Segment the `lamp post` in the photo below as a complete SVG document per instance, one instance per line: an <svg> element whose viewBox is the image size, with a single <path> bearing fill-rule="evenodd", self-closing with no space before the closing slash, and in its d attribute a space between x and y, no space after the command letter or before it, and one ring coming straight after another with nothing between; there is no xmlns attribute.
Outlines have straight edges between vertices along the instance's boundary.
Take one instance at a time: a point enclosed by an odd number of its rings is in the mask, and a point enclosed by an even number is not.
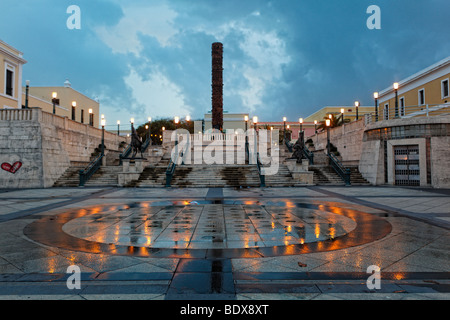
<svg viewBox="0 0 450 320"><path fill-rule="evenodd" d="M316 120L314 120L314 122L315 134L317 134L317 127L318 121Z"/></svg>
<svg viewBox="0 0 450 320"><path fill-rule="evenodd" d="M150 117L148 117L148 135L151 140L151 124L152 118ZM149 142L152 143L152 141Z"/></svg>
<svg viewBox="0 0 450 320"><path fill-rule="evenodd" d="M344 115L345 111L344 107L343 109L342 107L341 109L340 112L341 110L342 124L346 123L345 122Z"/></svg>
<svg viewBox="0 0 450 320"><path fill-rule="evenodd" d="M302 119L304 118L300 118L299 120L300 126L300 131L299 135L300 137L300 133L304 130L302 128L304 120Z"/></svg>
<svg viewBox="0 0 450 320"><path fill-rule="evenodd" d="M327 153L330 154L330 129L331 121L330 119L326 119L327 135Z"/></svg>
<svg viewBox="0 0 450 320"><path fill-rule="evenodd" d="M398 91L399 85L397 82L393 84L393 86L395 94L395 118L399 118L399 110L398 95Z"/></svg>
<svg viewBox="0 0 450 320"><path fill-rule="evenodd" d="M91 108L88 110L89 114L89 125L92 126L93 126L93 117L94 117L93 113L93 109Z"/></svg>
<svg viewBox="0 0 450 320"><path fill-rule="evenodd" d="M117 120L118 129L117 130L117 135L120 136L120 120Z"/></svg>
<svg viewBox="0 0 450 320"><path fill-rule="evenodd" d="M379 94L378 92L374 92L374 93L373 97L374 95L375 105L375 121L378 122L378 102Z"/></svg>
<svg viewBox="0 0 450 320"><path fill-rule="evenodd" d="M254 155L257 155L258 145L257 147L258 131L257 125L258 121L258 117L254 115L253 120L255 132L254 139Z"/></svg>
<svg viewBox="0 0 450 320"><path fill-rule="evenodd" d="M104 156L104 136L106 121L104 117L102 120L101 118L102 133L101 150L101 155Z"/></svg>
<svg viewBox="0 0 450 320"><path fill-rule="evenodd" d="M253 117L254 128L256 132L258 131L257 126L258 121L258 117L256 116Z"/></svg>
<svg viewBox="0 0 450 320"><path fill-rule="evenodd" d="M56 110L57 96L57 92L52 92L52 98L53 110L53 114L56 114Z"/></svg>
<svg viewBox="0 0 450 320"><path fill-rule="evenodd" d="M76 101L72 101L72 120L74 120L75 122L76 116L76 112L75 112L77 104L77 102Z"/></svg>
<svg viewBox="0 0 450 320"><path fill-rule="evenodd" d="M26 80L26 89L25 104L25 108L28 109L29 107L28 101L29 89L30 80Z"/></svg>
<svg viewBox="0 0 450 320"><path fill-rule="evenodd" d="M248 145L248 132L247 134L248 128L248 124L249 118L246 114L246 116L244 116L245 126L245 159L246 163L248 163Z"/></svg>
<svg viewBox="0 0 450 320"><path fill-rule="evenodd" d="M355 101L356 113L356 120L359 120L359 109L358 111L360 104L360 102L359 101Z"/></svg>

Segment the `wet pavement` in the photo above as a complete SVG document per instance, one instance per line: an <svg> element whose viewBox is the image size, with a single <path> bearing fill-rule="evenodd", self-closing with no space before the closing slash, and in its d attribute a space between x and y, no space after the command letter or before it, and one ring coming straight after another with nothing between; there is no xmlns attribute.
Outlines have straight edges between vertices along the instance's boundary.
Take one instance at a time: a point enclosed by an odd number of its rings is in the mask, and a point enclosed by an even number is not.
<svg viewBox="0 0 450 320"><path fill-rule="evenodd" d="M195 300L263 300L395 299L450 299L450 190L382 187L300 187L302 188L226 189L217 188L177 189L57 188L53 189L3 190L0 195L0 299L118 299ZM81 270L81 289L69 290L66 280L72 275L67 269L75 264ZM366 270L372 265L380 268L381 288L370 289L366 284L371 274Z"/></svg>

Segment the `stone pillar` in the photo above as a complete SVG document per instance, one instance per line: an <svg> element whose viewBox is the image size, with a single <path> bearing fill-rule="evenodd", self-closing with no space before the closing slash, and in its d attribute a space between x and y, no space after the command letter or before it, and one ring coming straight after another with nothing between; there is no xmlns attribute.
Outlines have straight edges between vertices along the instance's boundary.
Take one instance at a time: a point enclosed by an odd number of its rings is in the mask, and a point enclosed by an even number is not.
<svg viewBox="0 0 450 320"><path fill-rule="evenodd" d="M223 44L218 42L212 44L212 128L222 131L223 127Z"/></svg>
<svg viewBox="0 0 450 320"><path fill-rule="evenodd" d="M133 159L135 160L127 159L123 159L123 172L118 174L118 185L122 187L127 185L134 180L138 180L140 175L143 171L145 167L144 160L140 159Z"/></svg>

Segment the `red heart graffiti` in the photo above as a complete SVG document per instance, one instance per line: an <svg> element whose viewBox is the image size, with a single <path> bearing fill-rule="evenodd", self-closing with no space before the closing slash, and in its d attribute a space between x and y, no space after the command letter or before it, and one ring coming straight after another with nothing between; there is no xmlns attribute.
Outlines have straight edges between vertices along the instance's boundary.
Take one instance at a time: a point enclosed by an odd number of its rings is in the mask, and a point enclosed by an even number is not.
<svg viewBox="0 0 450 320"><path fill-rule="evenodd" d="M14 174L21 168L22 164L21 162L17 161L12 165L8 163L2 163L1 166L2 169L9 172Z"/></svg>

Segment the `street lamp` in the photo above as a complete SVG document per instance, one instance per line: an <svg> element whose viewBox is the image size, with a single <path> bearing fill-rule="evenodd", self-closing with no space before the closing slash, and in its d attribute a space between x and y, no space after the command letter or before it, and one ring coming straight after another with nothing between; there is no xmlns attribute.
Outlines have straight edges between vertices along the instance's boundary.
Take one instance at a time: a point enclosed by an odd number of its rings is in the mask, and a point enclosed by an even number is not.
<svg viewBox="0 0 450 320"><path fill-rule="evenodd" d="M105 118L103 118L101 119L102 133L101 150L101 155L104 156L104 134L105 130L106 122Z"/></svg>
<svg viewBox="0 0 450 320"><path fill-rule="evenodd" d="M53 114L56 114L56 110L57 96L57 92L52 92L52 98L53 110Z"/></svg>
<svg viewBox="0 0 450 320"><path fill-rule="evenodd" d="M245 117L244 115L245 127L245 163L248 163L248 149L249 151L248 143L249 145L248 139L248 135L247 130L248 132L248 125L249 117L247 114Z"/></svg>
<svg viewBox="0 0 450 320"><path fill-rule="evenodd" d="M378 92L374 92L374 93L373 97L374 95L375 105L375 121L378 122L378 102L379 94Z"/></svg>
<svg viewBox="0 0 450 320"><path fill-rule="evenodd" d="M345 120L344 117L345 109L343 108L341 108L341 115L342 119L342 123L343 125L345 121L343 120Z"/></svg>
<svg viewBox="0 0 450 320"><path fill-rule="evenodd" d="M150 117L148 117L148 133L150 140L151 138L151 124L152 118ZM149 142L152 143L152 141Z"/></svg>
<svg viewBox="0 0 450 320"><path fill-rule="evenodd" d="M257 132L257 128L258 118L259 117L255 116L253 118L254 127Z"/></svg>
<svg viewBox="0 0 450 320"><path fill-rule="evenodd" d="M25 103L25 107L27 110L29 106L28 102L29 88L30 80L26 80L26 92Z"/></svg>
<svg viewBox="0 0 450 320"><path fill-rule="evenodd" d="M331 120L327 119L326 121L327 133L327 153L330 154L330 130Z"/></svg>
<svg viewBox="0 0 450 320"><path fill-rule="evenodd" d="M304 131L302 130L302 126L304 121L303 118L301 118L299 119L300 127L300 132ZM299 134L300 136L300 133Z"/></svg>
<svg viewBox="0 0 450 320"><path fill-rule="evenodd" d="M399 118L399 109L398 96L399 82L398 84L397 82L393 84L393 86L395 94L395 118Z"/></svg>
<svg viewBox="0 0 450 320"><path fill-rule="evenodd" d="M317 127L318 121L316 120L314 120L315 134L317 134Z"/></svg>
<svg viewBox="0 0 450 320"><path fill-rule="evenodd" d="M359 115L358 108L359 110L360 103L359 101L355 101L356 113L356 120L359 120Z"/></svg>
<svg viewBox="0 0 450 320"><path fill-rule="evenodd" d="M91 108L88 110L89 114L89 123L92 127L93 125L94 120L93 122L94 115L93 114L93 109Z"/></svg>
<svg viewBox="0 0 450 320"><path fill-rule="evenodd" d="M75 112L77 104L76 101L72 101L72 120L75 120L76 118L76 114Z"/></svg>
<svg viewBox="0 0 450 320"><path fill-rule="evenodd" d="M117 134L119 137L120 135L120 120L117 120L118 129Z"/></svg>

